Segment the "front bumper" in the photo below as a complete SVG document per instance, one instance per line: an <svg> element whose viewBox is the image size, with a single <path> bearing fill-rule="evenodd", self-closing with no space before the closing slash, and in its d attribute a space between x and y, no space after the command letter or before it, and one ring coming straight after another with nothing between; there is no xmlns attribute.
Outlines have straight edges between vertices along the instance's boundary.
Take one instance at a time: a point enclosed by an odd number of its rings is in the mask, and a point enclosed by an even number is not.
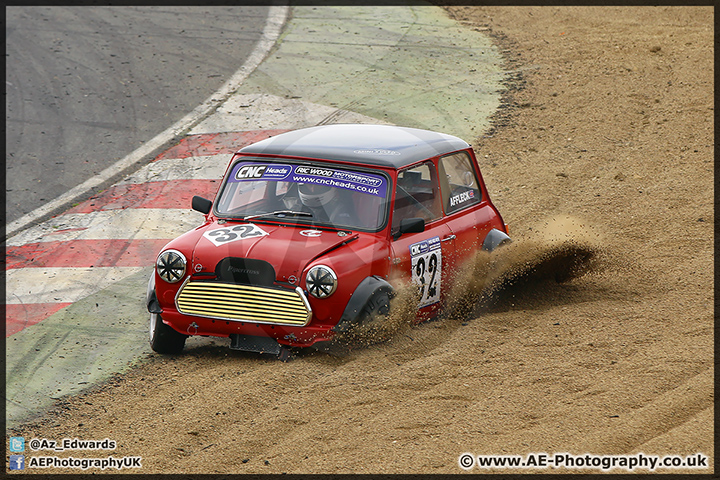
<svg viewBox="0 0 720 480"><path fill-rule="evenodd" d="M234 334L257 337L270 337L280 344L290 347L309 347L317 342L331 340L334 335L331 325L316 325L312 323L304 326L279 325L238 320L223 320L183 314L175 308L163 308L161 315L162 320L176 331L188 335L227 337Z"/></svg>

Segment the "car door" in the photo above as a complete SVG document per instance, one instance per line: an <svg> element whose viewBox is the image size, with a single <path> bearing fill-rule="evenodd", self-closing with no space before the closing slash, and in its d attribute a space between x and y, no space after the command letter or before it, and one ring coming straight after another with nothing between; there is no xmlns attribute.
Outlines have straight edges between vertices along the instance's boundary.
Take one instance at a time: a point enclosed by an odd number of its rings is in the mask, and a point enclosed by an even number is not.
<svg viewBox="0 0 720 480"><path fill-rule="evenodd" d="M399 172L397 181L392 218L392 279L409 280L419 288L418 307L420 311L420 319L434 316L440 308L440 302L450 284L450 279L447 272L454 266L454 245L452 232L443 217L440 192L436 167L431 160ZM403 219L422 218L425 222L425 231L400 234L400 225Z"/></svg>

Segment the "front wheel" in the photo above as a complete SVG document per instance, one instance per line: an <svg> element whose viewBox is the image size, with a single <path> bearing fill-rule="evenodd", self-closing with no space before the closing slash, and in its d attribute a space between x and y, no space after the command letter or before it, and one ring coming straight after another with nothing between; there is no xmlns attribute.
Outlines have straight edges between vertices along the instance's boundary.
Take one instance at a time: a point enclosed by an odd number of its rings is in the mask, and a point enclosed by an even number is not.
<svg viewBox="0 0 720 480"><path fill-rule="evenodd" d="M371 345L383 342L387 340L394 334L395 327L389 320L391 295L387 292L381 291L374 294L360 312L358 316L358 324L352 329L351 334L357 342L367 345Z"/></svg>
<svg viewBox="0 0 720 480"><path fill-rule="evenodd" d="M150 318L150 345L153 351L164 354L175 354L179 353L183 350L187 336L176 331L169 326L165 324L159 314L151 313Z"/></svg>
<svg viewBox="0 0 720 480"><path fill-rule="evenodd" d="M359 317L359 324L370 325L385 321L390 311L390 295L386 292L382 291L377 293L372 297L361 311Z"/></svg>

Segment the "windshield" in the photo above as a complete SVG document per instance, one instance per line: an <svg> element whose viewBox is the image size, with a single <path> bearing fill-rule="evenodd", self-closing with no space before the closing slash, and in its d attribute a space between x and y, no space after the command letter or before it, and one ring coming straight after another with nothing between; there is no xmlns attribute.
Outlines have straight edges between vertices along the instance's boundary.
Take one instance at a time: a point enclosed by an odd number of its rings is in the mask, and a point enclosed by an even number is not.
<svg viewBox="0 0 720 480"><path fill-rule="evenodd" d="M377 231L384 225L387 215L388 178L378 173L350 170L329 165L263 162L256 160L242 160L234 164L227 176L215 208L218 215L222 217L243 218L251 217L267 219L290 218L299 223L304 223L341 228Z"/></svg>

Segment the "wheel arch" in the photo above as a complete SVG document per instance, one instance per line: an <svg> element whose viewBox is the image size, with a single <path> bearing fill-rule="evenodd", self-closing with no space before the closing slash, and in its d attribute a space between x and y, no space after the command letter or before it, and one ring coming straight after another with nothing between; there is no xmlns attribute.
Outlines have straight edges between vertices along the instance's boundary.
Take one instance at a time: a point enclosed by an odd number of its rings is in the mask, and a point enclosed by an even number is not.
<svg viewBox="0 0 720 480"><path fill-rule="evenodd" d="M357 323L360 314L362 310L373 296L380 292L388 293L390 297L394 296L395 291L391 284L386 280L377 276L368 276L360 283L351 296L341 317L337 325L332 329L336 332L346 332L353 324Z"/></svg>
<svg viewBox="0 0 720 480"><path fill-rule="evenodd" d="M162 313L162 309L157 298L155 290L155 271L154 269L150 276L148 283L146 295L146 304L147 310L151 313L157 314Z"/></svg>
<svg viewBox="0 0 720 480"><path fill-rule="evenodd" d="M510 237L507 234L496 228L492 228L488 233L483 241L482 250L488 251L492 251L496 248L504 244L508 243L512 241Z"/></svg>

